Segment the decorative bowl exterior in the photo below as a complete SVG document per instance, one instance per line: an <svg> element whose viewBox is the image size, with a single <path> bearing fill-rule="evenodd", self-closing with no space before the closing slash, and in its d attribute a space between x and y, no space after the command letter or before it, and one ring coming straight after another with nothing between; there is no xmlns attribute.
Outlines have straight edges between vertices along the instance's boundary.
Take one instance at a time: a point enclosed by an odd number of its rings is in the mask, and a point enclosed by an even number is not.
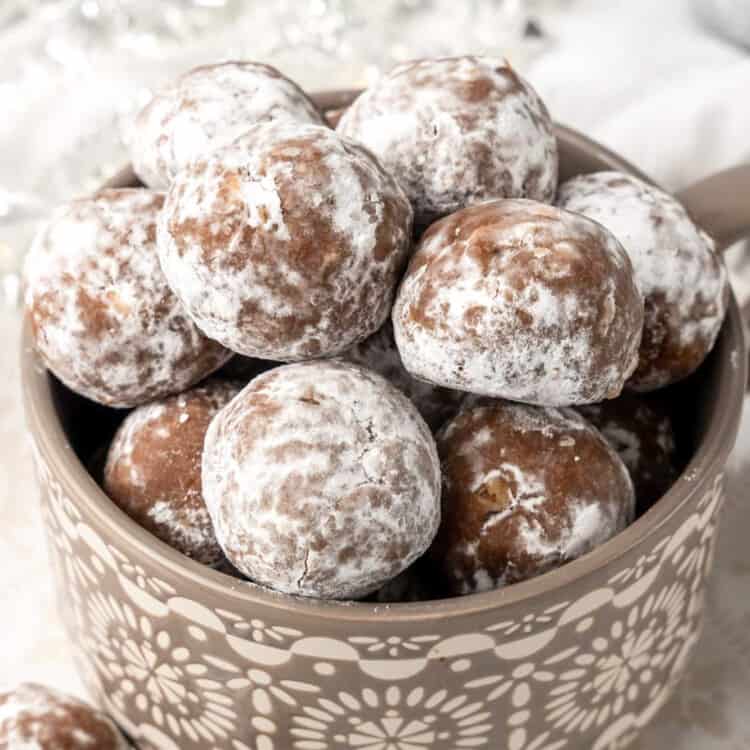
<svg viewBox="0 0 750 750"><path fill-rule="evenodd" d="M237 750L407 750L487 747L532 750L624 748L665 702L681 677L700 633L706 577L711 566L719 510L723 500L720 473L697 483L689 512L678 514L645 541L602 569L567 583L549 594L504 607L501 594L496 607L475 613L413 620L384 606L368 608L368 618L351 617L344 606L305 619L281 606L249 606L241 594L243 585L224 580L204 586L149 557L88 515L41 456L37 456L45 519L61 607L79 667L93 696L143 748L191 750L221 748Z"/></svg>
<svg viewBox="0 0 750 750"><path fill-rule="evenodd" d="M109 502L77 458L70 440L76 416L68 406L74 397L45 373L30 349L28 334L23 355L27 417L34 444L45 522L62 613L82 676L93 696L141 747L163 750L423 750L608 748L624 748L668 699L684 672L701 630L706 578L711 568L722 494L722 472L737 429L745 383L745 353L738 311L735 302L701 385L701 401L693 406L698 435L693 460L670 492L625 532L588 555L542 577L498 591L439 602L391 605L324 603L281 596L198 565L147 534ZM560 128L564 175L606 167L635 171L628 164L579 135Z"/></svg>

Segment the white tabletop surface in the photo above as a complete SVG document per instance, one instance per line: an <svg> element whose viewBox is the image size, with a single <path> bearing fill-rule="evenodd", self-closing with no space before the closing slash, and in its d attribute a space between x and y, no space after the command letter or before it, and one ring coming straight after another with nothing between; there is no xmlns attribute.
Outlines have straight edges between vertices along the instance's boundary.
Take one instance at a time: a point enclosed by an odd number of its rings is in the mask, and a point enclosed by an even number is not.
<svg viewBox="0 0 750 750"><path fill-rule="evenodd" d="M633 160L669 187L678 188L716 169L747 159L750 154L750 102L750 56L700 31L681 0L612 2L583 1L574 4L577 11L549 18L556 40L555 49L529 65L525 74L537 85L556 118L588 131ZM0 309L0 533L0 684L32 679L76 693L82 693L55 610L33 479L30 452L24 433L17 360L19 319L16 311ZM750 414L748 410L728 472L729 499L719 540L716 569L711 584L707 626L688 679L636 746L642 750L666 746L673 750L738 750L750 747L750 558L747 541L750 524L750 508L745 492L750 466ZM750 277L740 261L733 262L733 282L742 301L750 298ZM314 70L303 83L314 87Z"/></svg>

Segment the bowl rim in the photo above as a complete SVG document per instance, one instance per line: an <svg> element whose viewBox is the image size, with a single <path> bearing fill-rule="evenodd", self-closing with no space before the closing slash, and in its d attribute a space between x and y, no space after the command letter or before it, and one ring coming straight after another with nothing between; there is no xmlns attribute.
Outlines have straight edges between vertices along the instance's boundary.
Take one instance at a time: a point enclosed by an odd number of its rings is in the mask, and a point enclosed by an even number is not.
<svg viewBox="0 0 750 750"><path fill-rule="evenodd" d="M85 508L84 516L93 518L159 567L167 568L174 576L185 579L200 589L207 589L224 596L236 606L258 607L283 611L290 615L352 622L382 619L389 622L425 621L470 615L532 601L596 573L658 532L677 513L703 490L707 482L721 473L734 443L739 424L746 383L746 353L740 312L733 292L721 335L725 358L718 370L718 396L710 408L712 418L706 434L686 467L666 494L624 531L585 555L543 575L503 588L454 598L402 603L380 603L318 600L280 593L248 581L241 581L186 557L143 529L108 498L75 454L55 411L51 377L34 350L28 321L24 322L21 349L22 390L27 427L53 478L65 486ZM561 146L570 148L619 170L647 179L640 170L610 150L571 128L556 124L555 131ZM104 186L109 187L132 185L135 175L128 166Z"/></svg>

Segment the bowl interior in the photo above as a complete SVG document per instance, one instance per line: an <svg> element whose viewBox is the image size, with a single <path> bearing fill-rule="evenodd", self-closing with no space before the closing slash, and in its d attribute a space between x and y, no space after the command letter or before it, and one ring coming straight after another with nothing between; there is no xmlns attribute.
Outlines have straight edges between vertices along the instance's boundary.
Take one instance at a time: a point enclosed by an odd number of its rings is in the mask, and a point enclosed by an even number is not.
<svg viewBox="0 0 750 750"><path fill-rule="evenodd" d="M699 488L701 476L713 475L721 469L734 442L744 393L746 357L739 312L733 296L729 312L716 346L699 371L685 381L659 393L672 404L684 470L671 490L621 534L583 557L542 576L504 589L447 600L382 606L364 603L321 602L279 595L252 584L238 586L237 580L200 565L176 552L136 525L105 496L90 475L126 412L103 408L71 392L42 367L32 350L29 333L25 331L22 357L25 406L30 429L54 471L63 476L89 512L152 558L203 586L224 591L232 598L321 615L340 616L344 606L347 617L370 616L387 611L387 617L438 617L508 604L549 591L596 570L620 556L658 529ZM602 169L617 169L644 177L635 167L595 142L568 128L556 126L561 158L561 178ZM107 183L108 188L140 185L129 167Z"/></svg>

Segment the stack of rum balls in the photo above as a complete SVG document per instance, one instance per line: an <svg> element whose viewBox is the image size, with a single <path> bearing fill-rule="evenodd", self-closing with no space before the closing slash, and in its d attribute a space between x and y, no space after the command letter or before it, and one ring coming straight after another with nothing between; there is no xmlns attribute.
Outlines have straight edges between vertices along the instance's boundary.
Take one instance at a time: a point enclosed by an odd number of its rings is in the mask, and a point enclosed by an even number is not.
<svg viewBox="0 0 750 750"><path fill-rule="evenodd" d="M25 269L25 304L36 347L46 366L70 389L103 405L129 410L109 447L100 481L113 502L158 538L196 560L283 593L326 599L413 600L472 593L526 580L581 556L620 532L670 487L681 467L669 410L657 391L695 372L715 344L728 304L727 274L710 240L671 196L627 174L599 171L558 184L558 148L549 113L534 89L500 58L466 57L421 60L398 66L359 96L332 128L302 89L266 64L232 62L196 68L156 95L136 119L131 144L133 166L145 187L104 190L61 207L35 241Z"/></svg>

